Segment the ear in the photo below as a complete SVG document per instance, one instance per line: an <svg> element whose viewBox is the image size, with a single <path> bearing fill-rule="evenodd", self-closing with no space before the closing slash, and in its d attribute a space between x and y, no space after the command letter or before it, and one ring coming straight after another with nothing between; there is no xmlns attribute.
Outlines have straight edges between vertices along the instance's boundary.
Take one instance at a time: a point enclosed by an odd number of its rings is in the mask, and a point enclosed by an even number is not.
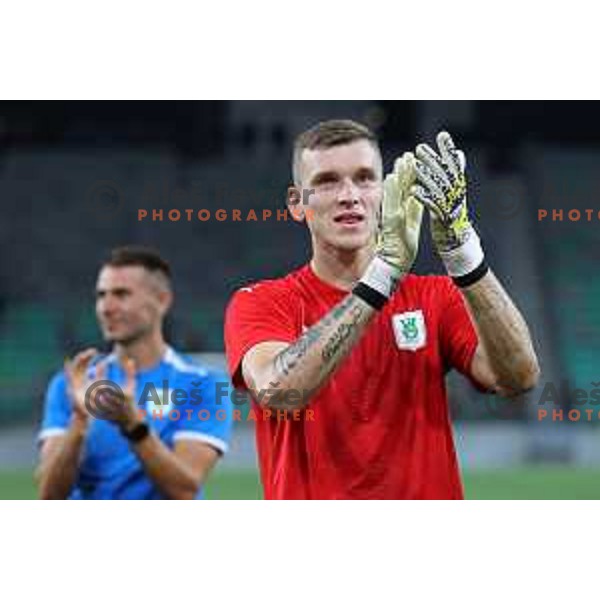
<svg viewBox="0 0 600 600"><path fill-rule="evenodd" d="M168 290L161 290L159 293L159 299L163 315L163 316L167 314L170 309L172 305L173 301L173 295L172 291Z"/></svg>
<svg viewBox="0 0 600 600"><path fill-rule="evenodd" d="M302 201L302 194L300 189L293 185L289 185L287 193L287 198L286 203L289 211L292 217L295 221L301 222L305 220L305 207Z"/></svg>

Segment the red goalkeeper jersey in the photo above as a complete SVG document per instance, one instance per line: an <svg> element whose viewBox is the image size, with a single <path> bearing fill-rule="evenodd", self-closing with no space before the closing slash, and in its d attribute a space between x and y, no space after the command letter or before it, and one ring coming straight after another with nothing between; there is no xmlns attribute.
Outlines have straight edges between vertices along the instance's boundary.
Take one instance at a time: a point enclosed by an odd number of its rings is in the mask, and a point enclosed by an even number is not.
<svg viewBox="0 0 600 600"><path fill-rule="evenodd" d="M370 322L357 343L300 415L301 419L258 418L256 424L257 448L265 499L461 499L463 495L449 416L445 379L448 370L453 367L469 377L471 361L477 346L477 336L460 292L448 277L407 275L385 307ZM349 293L319 279L308 265L281 279L264 281L239 290L233 296L226 311L225 342L228 364L235 387L245 389L241 371L241 362L246 352L261 341L294 342Z"/></svg>

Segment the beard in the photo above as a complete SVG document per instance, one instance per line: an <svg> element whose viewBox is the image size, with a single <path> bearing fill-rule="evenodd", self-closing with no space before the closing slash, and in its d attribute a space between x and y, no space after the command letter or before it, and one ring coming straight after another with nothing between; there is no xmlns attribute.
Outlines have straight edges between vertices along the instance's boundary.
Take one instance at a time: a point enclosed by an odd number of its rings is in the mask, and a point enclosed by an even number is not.
<svg viewBox="0 0 600 600"><path fill-rule="evenodd" d="M138 328L138 329L120 333L118 332L113 333L104 331L103 335L105 342L113 343L117 343L124 346L128 346L137 342L147 336L150 331L148 327Z"/></svg>

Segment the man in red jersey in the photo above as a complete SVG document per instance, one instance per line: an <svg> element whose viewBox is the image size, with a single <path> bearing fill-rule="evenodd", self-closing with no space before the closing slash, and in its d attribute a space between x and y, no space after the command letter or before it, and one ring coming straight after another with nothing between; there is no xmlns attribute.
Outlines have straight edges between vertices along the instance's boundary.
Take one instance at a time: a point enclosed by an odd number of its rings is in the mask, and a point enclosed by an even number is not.
<svg viewBox="0 0 600 600"><path fill-rule="evenodd" d="M438 153L423 143L397 160L393 172L382 182L382 160L375 136L368 128L351 121L323 121L297 138L294 150L294 182L288 199L296 219L306 221L311 235L313 255L310 263L281 279L263 281L236 291L227 308L225 330L226 354L235 387L248 389L264 411L255 424L261 476L266 499L461 499L463 495L448 413L445 374L455 367L479 388L508 395L520 393L536 385L539 369L526 324L485 261L480 241L468 218L464 157L446 132L438 134ZM450 277L409 275L417 252L423 205L430 211L432 236ZM300 418L291 418L285 408L300 409ZM305 194L307 205L296 201Z"/></svg>

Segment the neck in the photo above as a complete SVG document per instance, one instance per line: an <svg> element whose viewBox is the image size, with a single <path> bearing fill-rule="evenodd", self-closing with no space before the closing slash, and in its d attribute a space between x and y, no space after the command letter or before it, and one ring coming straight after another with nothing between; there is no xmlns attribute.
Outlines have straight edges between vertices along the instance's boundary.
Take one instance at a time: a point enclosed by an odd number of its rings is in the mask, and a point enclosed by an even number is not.
<svg viewBox="0 0 600 600"><path fill-rule="evenodd" d="M135 363L137 370L141 370L148 369L156 365L162 358L166 350L167 346L160 331L156 331L132 341L125 343L121 343L117 342L113 348L119 360L125 357L132 359Z"/></svg>
<svg viewBox="0 0 600 600"><path fill-rule="evenodd" d="M311 264L312 270L322 280L336 287L349 291L354 287L363 274L374 255L374 247L369 245L356 250L341 250L337 248L320 246L315 243Z"/></svg>

